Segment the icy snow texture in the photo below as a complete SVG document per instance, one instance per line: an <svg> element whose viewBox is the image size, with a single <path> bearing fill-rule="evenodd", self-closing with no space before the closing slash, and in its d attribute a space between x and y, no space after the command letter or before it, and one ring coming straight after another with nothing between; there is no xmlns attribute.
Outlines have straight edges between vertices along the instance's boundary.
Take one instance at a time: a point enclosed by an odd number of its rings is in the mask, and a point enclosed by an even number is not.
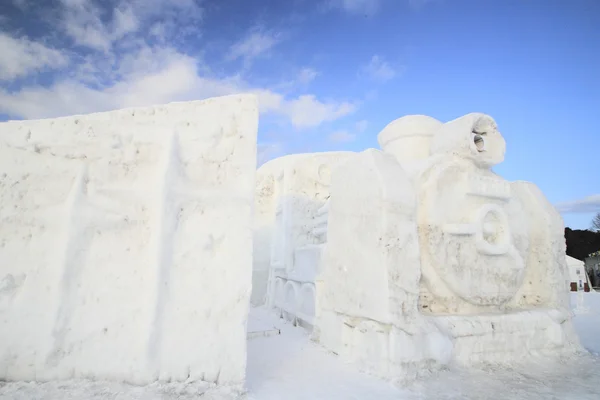
<svg viewBox="0 0 600 400"><path fill-rule="evenodd" d="M386 126L378 135L378 142L381 148L387 153L394 155L399 161L404 162L413 161L429 157L429 144L432 136L443 124L439 121L431 117L422 115L410 115L395 120Z"/></svg>
<svg viewBox="0 0 600 400"><path fill-rule="evenodd" d="M442 335L420 314L418 309L420 272L419 265L419 248L416 219L416 194L406 174L394 157L377 150L368 150L353 157L335 170L332 177L331 198L328 226L328 240L323 259L324 269L319 279L322 283L317 294L319 306L315 336L324 346L366 371L396 380L414 377L436 362L446 364L453 348L450 340Z"/></svg>
<svg viewBox="0 0 600 400"><path fill-rule="evenodd" d="M282 333L276 336L258 337L248 342L247 395L239 397L240 400L341 400L354 399L401 400L478 400L487 399L540 400L554 399L569 400L597 400L600 396L600 357L591 355L557 360L541 360L531 359L526 363L502 367L487 365L480 368L460 368L452 366L436 375L414 382L411 386L400 388L371 376L357 372L353 365L343 363L340 359L309 340L303 329L293 327L266 310L252 308L250 316L275 325ZM51 400L111 399L120 400L188 400L196 399L221 400L237 398L221 388L213 389L207 385L160 384L138 387L116 383L81 381L38 383L18 382L0 383L0 398L16 400L44 399ZM589 312L575 317L574 322L584 345L590 351L600 352L600 293L580 293ZM580 294L572 293L572 299L578 298Z"/></svg>
<svg viewBox="0 0 600 400"><path fill-rule="evenodd" d="M290 155L273 160L260 167L257 172L257 185L255 201L253 288L252 303L259 305L266 302L287 313L290 318L299 317L309 324L313 323L315 303L315 279L319 271L321 250L326 238L327 202L332 171L336 165L345 160L354 153L348 152L325 152L323 153Z"/></svg>
<svg viewBox="0 0 600 400"><path fill-rule="evenodd" d="M257 102L254 96L238 95L185 103L36 121L13 121L0 124L0 377L7 380L65 380L73 378L90 378L145 384L155 381L205 381L236 386L243 384L246 359L246 325L251 285L252 242L252 217L258 119Z"/></svg>
<svg viewBox="0 0 600 400"><path fill-rule="evenodd" d="M564 229L561 217L535 185L525 182L508 182L491 171L491 167L503 161L506 144L493 119L487 115L473 113L444 124L423 116L408 116L390 124L378 137L384 151L368 150L350 158L333 171L326 247L324 251L322 276L318 277L316 338L325 346L363 369L393 380L414 376L429 368L453 362L469 366L480 362L511 363L534 355L553 356L576 353L580 348L572 326L569 305L569 278L565 254Z"/></svg>
<svg viewBox="0 0 600 400"><path fill-rule="evenodd" d="M266 290L267 305L289 319L309 321L314 328L313 338L362 369L393 380L404 380L451 362L469 365L481 362L510 362L536 355L570 354L580 349L570 321L568 271L566 263L562 219L535 185L525 182L507 182L490 169L503 161L507 145L491 116L473 113L444 124L428 116L407 116L390 123L377 137L383 151L371 149L361 153L343 153L343 157L318 165L338 153L319 153L284 157L272 161L259 169L256 201L254 271L255 304L261 304ZM322 170L332 177L323 186ZM315 312L306 317L307 302Z"/></svg>

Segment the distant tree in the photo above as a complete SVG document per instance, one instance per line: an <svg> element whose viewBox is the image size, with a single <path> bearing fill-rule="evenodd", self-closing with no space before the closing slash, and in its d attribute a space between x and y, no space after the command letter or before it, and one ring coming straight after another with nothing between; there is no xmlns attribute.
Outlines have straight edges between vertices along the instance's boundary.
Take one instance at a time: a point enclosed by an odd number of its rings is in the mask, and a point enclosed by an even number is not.
<svg viewBox="0 0 600 400"><path fill-rule="evenodd" d="M565 230L565 236L567 247L567 255L575 258L579 260L584 261L589 254L600 250L600 231L584 230L571 230L568 226Z"/></svg>
<svg viewBox="0 0 600 400"><path fill-rule="evenodd" d="M597 231L595 232L600 232L600 213L597 213L593 219L592 220L592 227L591 225L592 230Z"/></svg>

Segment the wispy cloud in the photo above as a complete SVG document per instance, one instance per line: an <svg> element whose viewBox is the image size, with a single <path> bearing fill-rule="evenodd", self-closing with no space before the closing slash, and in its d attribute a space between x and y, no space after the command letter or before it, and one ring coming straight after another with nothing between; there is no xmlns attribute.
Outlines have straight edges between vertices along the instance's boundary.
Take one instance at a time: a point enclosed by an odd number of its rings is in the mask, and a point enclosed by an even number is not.
<svg viewBox="0 0 600 400"><path fill-rule="evenodd" d="M124 36L129 33L137 31L139 27L140 22L134 12L130 5L126 5L123 7L114 9L113 26L113 34L115 38L120 38Z"/></svg>
<svg viewBox="0 0 600 400"><path fill-rule="evenodd" d="M313 95L302 95L294 99L282 102L279 109L283 112L288 115L293 125L298 128L304 128L317 126L324 122L333 121L353 113L358 107L356 103L331 101L320 101Z"/></svg>
<svg viewBox="0 0 600 400"><path fill-rule="evenodd" d="M227 59L233 61L241 58L247 63L264 54L269 52L271 49L282 41L282 35L279 33L267 32L260 30L254 29L247 35L232 45L227 56Z"/></svg>
<svg viewBox="0 0 600 400"><path fill-rule="evenodd" d="M335 131L328 136L328 141L335 143L346 143L355 141L361 133L362 133L367 129L368 125L368 121L364 120L360 120L355 123L353 129L339 130Z"/></svg>
<svg viewBox="0 0 600 400"><path fill-rule="evenodd" d="M0 34L0 48L5 56L0 58L0 79L10 80L52 68L60 73L41 84L36 80L24 86L17 85L0 87L0 113L22 118L42 118L198 99L243 92L257 93L262 113L277 115L297 129L309 128L350 115L358 108L358 102L319 99L316 95L285 93L271 86L255 85L238 71L229 74L215 73L208 62L197 55L203 52L196 47L195 55L184 50L189 47L181 44L186 37L196 38L202 28L204 13L198 0L120 0L114 8L98 0L59 0L60 9L51 10L61 17L50 19L64 46L55 48L46 46L43 38L38 42L8 34ZM242 59L247 61L273 50L284 35L255 28L248 33L221 54L222 59ZM310 68L301 68L294 80L296 85L306 85L318 76L318 72Z"/></svg>
<svg viewBox="0 0 600 400"><path fill-rule="evenodd" d="M398 72L395 68L390 65L384 58L374 54L369 63L361 68L362 73L367 75L369 78L378 82L384 82L392 79L397 76Z"/></svg>
<svg viewBox="0 0 600 400"><path fill-rule="evenodd" d="M288 79L278 83L270 88L274 90L286 91L303 90L320 75L320 72L312 68L308 67L305 67L298 70L292 77Z"/></svg>
<svg viewBox="0 0 600 400"><path fill-rule="evenodd" d="M184 101L243 92L252 92L258 95L261 112L277 114L286 117L294 127L301 129L312 127L347 116L356 110L357 105L349 102L321 101L313 95L304 95L288 98L283 95L267 89L256 88L236 76L228 78L218 78L198 75L195 59L172 49L151 50L145 49L137 53L137 57L131 57L129 66L121 65L121 79L112 85L102 88L92 88L81 82L69 79L60 81L48 87L30 86L14 93L0 89L0 111L27 118L41 118L109 110L127 107L159 104L174 101Z"/></svg>
<svg viewBox="0 0 600 400"><path fill-rule="evenodd" d="M555 205L559 212L567 214L568 213L591 213L600 212L600 194L596 194L594 195L588 196L581 199L559 203Z"/></svg>
<svg viewBox="0 0 600 400"><path fill-rule="evenodd" d="M150 34L161 31L163 38L167 36L174 39L174 36L189 33L190 28L202 20L203 12L199 0L176 0L167 2L160 0L120 0L114 8L106 8L106 4L93 0L59 0L60 7L58 13L59 17L55 23L58 29L65 33L76 45L106 52L110 50L114 43L133 33L147 33L141 32L142 28ZM156 17L161 17L159 22L155 22Z"/></svg>
<svg viewBox="0 0 600 400"><path fill-rule="evenodd" d="M319 74L317 71L311 68L303 68L298 75L297 81L302 84L307 84L313 81Z"/></svg>
<svg viewBox="0 0 600 400"><path fill-rule="evenodd" d="M4 33L0 33L0 52L2 55L0 58L0 80L10 80L26 76L32 73L41 71L45 69L53 69L63 67L67 65L69 61L68 56L55 49L48 47L41 43L32 41L25 37L12 37Z"/></svg>

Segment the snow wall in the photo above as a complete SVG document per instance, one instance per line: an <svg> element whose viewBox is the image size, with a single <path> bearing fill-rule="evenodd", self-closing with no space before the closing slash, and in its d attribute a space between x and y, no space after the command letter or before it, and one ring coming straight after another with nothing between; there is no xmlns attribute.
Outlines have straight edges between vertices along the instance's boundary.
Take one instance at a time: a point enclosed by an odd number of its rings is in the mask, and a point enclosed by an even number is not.
<svg viewBox="0 0 600 400"><path fill-rule="evenodd" d="M0 378L7 380L61 380L73 378L103 379L145 384L155 381L210 381L226 385L243 384L246 359L246 325L251 287L252 259L252 214L256 166L257 102L252 95L237 95L192 102L36 121L12 121L0 124Z"/></svg>

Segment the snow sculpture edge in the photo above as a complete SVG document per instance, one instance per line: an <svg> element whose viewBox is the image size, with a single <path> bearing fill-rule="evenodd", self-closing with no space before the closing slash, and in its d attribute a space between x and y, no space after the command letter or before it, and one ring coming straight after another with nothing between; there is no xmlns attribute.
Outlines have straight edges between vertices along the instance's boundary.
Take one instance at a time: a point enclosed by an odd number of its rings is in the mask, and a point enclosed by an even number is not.
<svg viewBox="0 0 600 400"><path fill-rule="evenodd" d="M283 264L306 270L317 270L302 284L314 284L316 297L314 322L307 325L300 314L268 302L280 315L311 330L313 339L361 369L395 381L406 381L452 362L467 366L483 363L509 363L525 361L532 357L569 357L583 350L572 327L562 218L534 184L526 182L508 182L490 169L504 160L506 144L493 117L480 113L471 113L446 123L421 115L408 115L388 124L377 137L382 150L369 149L360 153L351 153L340 160L330 159L331 180L327 187L300 186L298 194L302 199L278 212L285 225L275 225L275 211L265 209L265 214L274 216L262 220L267 237L285 237L289 255L297 253L295 229L319 225L318 232L326 238L319 246L319 256L303 267L292 257ZM282 176L300 181L313 173L294 156L271 160L269 176ZM322 200L310 213L297 204L309 203L316 195ZM274 204L286 200L273 191L264 197ZM272 294L286 298L285 284L279 290L276 279ZM304 159L326 157L327 152L302 155ZM263 248L265 266L271 260Z"/></svg>
<svg viewBox="0 0 600 400"><path fill-rule="evenodd" d="M144 384L156 381L186 382L203 381L239 387L243 386L246 358L246 324L251 286L253 200L254 196L258 115L257 99L252 95L235 95L204 100L44 120L12 121L0 124L0 244L1 281L15 283L0 293L0 378L7 380L58 380L86 378Z"/></svg>

